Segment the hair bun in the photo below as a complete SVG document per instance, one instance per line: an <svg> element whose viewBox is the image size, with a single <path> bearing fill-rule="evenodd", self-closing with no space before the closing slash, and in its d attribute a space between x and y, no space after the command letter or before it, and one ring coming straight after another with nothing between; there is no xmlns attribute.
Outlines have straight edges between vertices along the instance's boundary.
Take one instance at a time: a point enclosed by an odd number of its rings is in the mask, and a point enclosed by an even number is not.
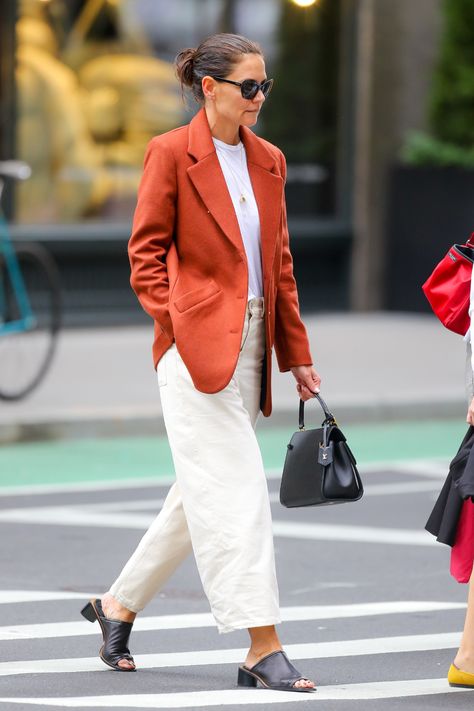
<svg viewBox="0 0 474 711"><path fill-rule="evenodd" d="M194 69L194 60L196 53L196 48L186 48L178 54L175 60L176 73L182 85L189 87L193 87Z"/></svg>
<svg viewBox="0 0 474 711"><path fill-rule="evenodd" d="M252 54L263 56L262 50L257 43L242 36L228 33L218 33L204 39L197 48L184 48L175 58L175 70L181 85L182 94L184 99L184 87L191 89L194 97L198 103L205 104L205 99L202 87L202 79L207 75L212 77L219 76L226 77L241 59L243 55Z"/></svg>

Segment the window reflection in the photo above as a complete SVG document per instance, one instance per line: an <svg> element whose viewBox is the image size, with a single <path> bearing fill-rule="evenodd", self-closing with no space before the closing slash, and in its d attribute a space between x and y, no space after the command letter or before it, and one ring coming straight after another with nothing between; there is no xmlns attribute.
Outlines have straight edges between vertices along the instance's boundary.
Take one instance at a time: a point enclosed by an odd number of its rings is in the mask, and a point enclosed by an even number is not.
<svg viewBox="0 0 474 711"><path fill-rule="evenodd" d="M31 164L34 176L16 189L16 221L32 223L75 222L86 220L129 221L133 211L145 147L151 137L189 121L191 115L185 110L173 67L174 55L184 46L194 46L205 36L217 31L236 31L258 40L265 49L269 74L277 70L275 88L257 130L285 150L289 164L289 196L295 210L304 214L327 213L333 209L334 134L337 86L336 57L328 64L328 53L337 53L337 42L328 40L324 61L314 55L315 42L320 40L324 14L307 14L299 45L293 47L298 18L287 0L49 0L20 0L17 27L17 155ZM320 0L321 7L335 2L339 0ZM304 118L304 132L294 123ZM330 31L336 34L332 12ZM305 56L311 63L307 72Z"/></svg>

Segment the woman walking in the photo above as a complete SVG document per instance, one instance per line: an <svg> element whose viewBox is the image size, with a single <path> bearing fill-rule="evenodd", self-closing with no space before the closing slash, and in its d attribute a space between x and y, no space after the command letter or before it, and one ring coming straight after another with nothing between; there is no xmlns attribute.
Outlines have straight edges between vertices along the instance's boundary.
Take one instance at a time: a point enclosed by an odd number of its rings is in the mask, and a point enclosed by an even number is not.
<svg viewBox="0 0 474 711"><path fill-rule="evenodd" d="M474 493L474 452L473 448L474 432L474 355L473 347L474 329L472 324L474 309L474 280L471 276L470 310L471 326L465 338L467 342L466 377L466 386L469 403L466 420L470 427L465 438L466 443L469 442L469 452L461 479L458 482L458 490L463 493L463 502L457 526L456 536L451 554L451 574L461 583L469 583L468 604L462 638L458 651L448 673L448 680L451 686L474 689L474 572L473 568L474 556L474 501L472 497Z"/></svg>
<svg viewBox="0 0 474 711"><path fill-rule="evenodd" d="M473 324L474 300L474 271L471 280L469 314L471 325L465 336L467 344L466 375L466 386L469 405L466 418L469 427L456 455L451 462L448 475L426 525L427 530L437 537L438 541L451 546L450 573L460 583L469 583L468 603L463 634L459 648L448 672L448 681L450 686L474 689L474 504L474 355L473 346L474 328ZM463 302L459 297L455 309Z"/></svg>
<svg viewBox="0 0 474 711"><path fill-rule="evenodd" d="M100 653L102 660L117 671L136 671L127 646L134 618L155 595L190 551L194 552L200 577L220 633L248 628L251 647L237 674L239 685L309 692L315 685L296 670L283 651L275 626L280 620L268 491L255 428L260 409L265 417L271 414L271 357L274 344L280 370L293 372L299 397L306 400L319 390L320 378L313 367L307 336L300 314L289 245L284 194L285 160L280 150L251 132L274 81L267 78L261 48L246 38L231 34L217 34L203 41L197 49L185 49L175 58L180 85L191 89L201 108L190 124L153 138L147 150L129 247L131 283L143 308L155 321L153 353L165 423L177 476L160 513L106 595L89 603L82 613L92 621L98 618L105 641Z"/></svg>

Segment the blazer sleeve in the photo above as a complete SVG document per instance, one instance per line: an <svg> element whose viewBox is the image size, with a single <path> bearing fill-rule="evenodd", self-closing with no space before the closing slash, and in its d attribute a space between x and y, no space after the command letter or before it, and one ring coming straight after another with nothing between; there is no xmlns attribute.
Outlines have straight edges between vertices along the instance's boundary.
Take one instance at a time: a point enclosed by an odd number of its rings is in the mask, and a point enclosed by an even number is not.
<svg viewBox="0 0 474 711"><path fill-rule="evenodd" d="M277 288L275 311L275 351L280 372L286 372L292 367L300 365L313 365L306 329L300 317L297 287L293 272L293 261L289 246L289 234L288 230L285 195L283 191L282 204L282 263L280 279ZM286 182L286 160L280 151L281 176Z"/></svg>
<svg viewBox="0 0 474 711"><path fill-rule="evenodd" d="M169 283L166 262L166 256L173 238L176 213L177 186L175 161L170 149L156 136L148 145L144 161L144 168L138 191L138 197L128 249L131 271L130 283L144 309L154 320L171 341L173 340L173 329L168 307L169 297Z"/></svg>

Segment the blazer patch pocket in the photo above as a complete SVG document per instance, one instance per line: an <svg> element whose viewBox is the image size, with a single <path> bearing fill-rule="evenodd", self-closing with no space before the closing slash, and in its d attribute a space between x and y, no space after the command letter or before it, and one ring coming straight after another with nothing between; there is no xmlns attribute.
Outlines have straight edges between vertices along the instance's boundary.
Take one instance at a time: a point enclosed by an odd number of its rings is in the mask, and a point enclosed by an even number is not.
<svg viewBox="0 0 474 711"><path fill-rule="evenodd" d="M217 283L213 280L211 280L203 286L186 293L174 300L174 305L178 311L182 313L195 306L221 291L221 289Z"/></svg>

